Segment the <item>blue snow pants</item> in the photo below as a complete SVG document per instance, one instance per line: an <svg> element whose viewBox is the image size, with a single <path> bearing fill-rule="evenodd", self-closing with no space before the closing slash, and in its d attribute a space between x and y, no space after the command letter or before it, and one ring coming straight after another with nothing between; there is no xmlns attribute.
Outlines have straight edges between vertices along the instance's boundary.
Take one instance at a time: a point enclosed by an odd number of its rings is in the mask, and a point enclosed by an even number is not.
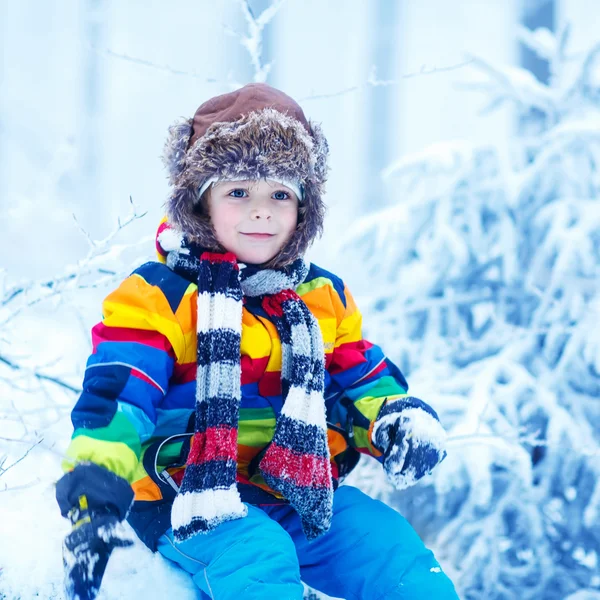
<svg viewBox="0 0 600 600"><path fill-rule="evenodd" d="M303 596L302 580L310 586L330 596L347 600L459 600L452 583L408 522L395 510L349 486L341 486L334 494L334 514L330 531L310 543L303 534L299 517L289 505L248 506L248 517L224 523L208 534L199 534L180 544L175 545L171 529L159 539L158 549L162 555L190 573L203 598L219 600L301 600Z"/></svg>

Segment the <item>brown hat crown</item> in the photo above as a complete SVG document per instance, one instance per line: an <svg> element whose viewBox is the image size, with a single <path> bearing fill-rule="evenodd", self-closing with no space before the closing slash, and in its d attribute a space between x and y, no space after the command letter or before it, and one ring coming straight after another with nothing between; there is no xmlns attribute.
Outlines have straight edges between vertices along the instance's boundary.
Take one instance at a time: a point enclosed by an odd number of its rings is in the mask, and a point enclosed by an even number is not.
<svg viewBox="0 0 600 600"><path fill-rule="evenodd" d="M193 132L188 146L193 146L198 139L204 135L212 124L224 122L233 122L252 112L260 111L267 107L287 115L302 123L306 130L310 133L310 127L302 109L293 99L284 93L264 83L251 83L233 92L214 97L201 105L197 110L193 119Z"/></svg>

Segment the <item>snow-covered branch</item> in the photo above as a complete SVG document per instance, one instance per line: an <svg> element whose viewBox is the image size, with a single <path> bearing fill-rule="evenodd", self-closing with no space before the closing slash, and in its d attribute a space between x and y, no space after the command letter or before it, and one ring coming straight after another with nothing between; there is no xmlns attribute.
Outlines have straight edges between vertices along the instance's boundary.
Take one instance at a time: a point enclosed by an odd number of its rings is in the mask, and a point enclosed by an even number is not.
<svg viewBox="0 0 600 600"><path fill-rule="evenodd" d="M245 18L249 34L240 36L241 43L248 53L252 65L254 69L253 82L266 82L270 71L272 67L272 63L264 63L262 56L263 32L266 26L271 22L286 0L276 0L270 5L259 15L255 16L248 0L240 0L240 4Z"/></svg>
<svg viewBox="0 0 600 600"><path fill-rule="evenodd" d="M106 267L106 264L119 258L122 253L132 248L132 244L118 245L114 243L115 237L126 227L135 221L144 217L146 213L139 213L130 197L131 207L130 212L122 221L119 217L117 226L108 236L100 240L93 240L74 217L77 226L88 241L89 247L87 255L76 264L67 267L62 274L47 280L30 280L6 286L5 280L0 296L0 331L4 331L5 327L24 311L42 302L47 301L69 291L97 287L108 284L123 274ZM136 245L147 243L150 238L146 237L139 241Z"/></svg>
<svg viewBox="0 0 600 600"><path fill-rule="evenodd" d="M0 355L0 362L6 366L14 372L16 372L27 377L32 377L41 382L49 382L61 387L68 391L75 393L79 393L82 389L80 387L72 385L60 378L42 373L37 369L27 369L23 366L1 354ZM10 386L12 382L7 379L4 381Z"/></svg>
<svg viewBox="0 0 600 600"><path fill-rule="evenodd" d="M16 460L7 466L4 466L7 461L7 455L0 457L0 477L1 477L27 457L31 451L44 441L42 437L27 449L27 451Z"/></svg>

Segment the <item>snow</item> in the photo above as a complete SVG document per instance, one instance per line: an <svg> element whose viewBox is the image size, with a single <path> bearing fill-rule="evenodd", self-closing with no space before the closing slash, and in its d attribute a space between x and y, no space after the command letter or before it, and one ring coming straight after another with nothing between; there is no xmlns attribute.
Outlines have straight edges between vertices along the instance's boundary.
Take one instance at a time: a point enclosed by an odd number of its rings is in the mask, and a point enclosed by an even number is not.
<svg viewBox="0 0 600 600"><path fill-rule="evenodd" d="M539 57L548 60L553 60L556 56L559 50L559 46L553 33L545 27L542 27L532 31L524 27L519 27L517 33L519 39L526 43L528 47L534 50Z"/></svg>
<svg viewBox="0 0 600 600"><path fill-rule="evenodd" d="M393 163L382 172L383 178L388 178L403 171L407 171L419 168L426 170L455 172L458 168L472 160L473 150L473 144L466 140L456 140L454 141L446 141L433 144L426 149L401 158Z"/></svg>
<svg viewBox="0 0 600 600"><path fill-rule="evenodd" d="M392 158L376 172L383 182L381 197L358 200L365 174L352 166L365 162L361 133L347 127L364 119L359 109L368 102L369 85L347 85L344 73L323 68L329 89L355 90L307 100L307 112L339 118L330 138L340 159L329 197L334 212L314 261L344 277L363 311L366 337L380 344L408 377L411 393L433 404L448 432L447 457L430 476L401 493L392 488L378 462L363 460L346 481L399 509L420 533L466 600L599 600L600 442L600 134L598 46L572 55L567 39L544 29L520 30L517 37L550 63L552 79L549 86L514 64L497 64L477 52L468 67L481 76L474 87L490 105L514 108L520 123L501 140L499 130L463 131L456 122L428 147L413 138L405 144L420 151ZM63 598L61 543L70 528L55 504L54 484L61 475L60 463L71 434L70 412L89 350L89 329L100 317L102 296L132 269L154 255L153 237L160 211L134 225L140 214L134 210L112 231L106 224L114 211L99 209L94 173L81 174L85 185L76 187L73 173L82 168L81 145L65 129L44 131L44 144L28 142L30 115L21 123L5 118L0 135L12 135L4 174L12 181L0 237L7 249L0 285L0 599ZM136 540L132 548L114 550L98 600L129 598L198 598L190 578ZM131 170L144 185L144 203L156 207L165 195L140 148L152 139L152 156L158 156L169 119L149 117L158 106L149 102L136 117L158 132L138 140L123 105L111 116L121 136L103 155L117 153L123 170ZM254 72L249 78L268 81L278 70L310 89L315 86L275 55L261 37L283 19L293 3L274 2L259 15L245 2L234 26L248 31L239 35ZM174 87L168 112L173 118L197 101L198 71L176 69L177 78L192 77L193 89L175 85L157 65L173 62L159 55L155 62L120 61L130 70L115 83L127 81L127 93L142 80L137 67L147 69L155 87L142 86L148 97L161 88ZM73 211L81 223L103 231L100 240L72 222ZM120 198L126 201L131 187L113 174ZM226 73L223 87L235 87L243 74ZM116 62L130 55L106 50L97 54ZM397 84L377 88L402 98ZM42 229L29 224L36 214L44 220ZM164 232L164 243L176 247L177 239ZM353 146L361 153L346 164ZM308 48L301 61L312 65ZM196 50L184 54L197 63ZM354 75L363 67L348 63ZM216 92L215 79L205 89ZM315 27L330 27L316 18ZM31 243L44 240L41 250ZM119 104L112 94L105 101Z"/></svg>
<svg viewBox="0 0 600 600"><path fill-rule="evenodd" d="M157 240L162 248L164 250L168 252L173 251L185 254L189 253L189 249L186 248L182 248L182 235L175 230L169 228L165 229L157 236Z"/></svg>
<svg viewBox="0 0 600 600"><path fill-rule="evenodd" d="M0 546L0 597L27 599L37 597L63 600L63 572L61 548L61 540L70 532L70 525L59 513L54 495L54 482L60 475L58 456L50 461L45 459L45 453L39 452L29 456L21 468L39 472L41 481L24 490L17 488L0 493L0 536L3 542ZM120 598L164 598L176 596L184 600L197 598L194 588L186 574L171 566L158 555L152 553L137 540L132 548L116 549L109 562L99 599L104 600ZM130 535L135 539L135 534L129 530Z"/></svg>
<svg viewBox="0 0 600 600"><path fill-rule="evenodd" d="M372 436L373 441L378 439L378 431L389 429L394 431L395 425L399 423L400 430L406 432L401 444L396 444L388 454L387 459L386 474L389 480L397 490L408 488L416 484L419 479L419 470L418 465L405 466L406 458L410 446L417 454L419 447L423 446L435 451L441 457L447 438L447 433L436 419L422 409L416 408L403 409L401 415L392 413L380 418L373 429ZM402 400L396 402L401 405ZM392 408L394 403L388 404Z"/></svg>
<svg viewBox="0 0 600 600"><path fill-rule="evenodd" d="M499 98L512 103L522 114L522 133L513 139L513 161L506 163L495 146L434 145L415 156L403 157L393 162L385 173L398 202L358 220L341 245L346 259L363 266L364 280L356 293L360 305L368 306L367 335L384 346L409 378L412 394L430 399L449 431L447 459L436 470L433 477L400 494L383 487L369 466L361 464L351 481L366 480L366 489L398 507L437 550L442 563L456 568L455 582L468 598L565 598L581 587L598 587L597 577L600 453L600 372L598 359L600 280L600 198L598 109L594 90L579 83L593 80L588 73L592 60L580 55L576 61L577 77L566 77L561 70L573 64L567 50L566 58L553 57L557 75L548 87L518 68L475 62L489 82L483 87L494 104ZM523 35L542 52L549 53L560 45L546 30ZM534 137L526 127L532 107L546 115ZM396 237L395 220L409 227Z"/></svg>
<svg viewBox="0 0 600 600"><path fill-rule="evenodd" d="M565 498L570 501L574 501L577 496L577 492L576 488L572 487L569 487L565 492Z"/></svg>

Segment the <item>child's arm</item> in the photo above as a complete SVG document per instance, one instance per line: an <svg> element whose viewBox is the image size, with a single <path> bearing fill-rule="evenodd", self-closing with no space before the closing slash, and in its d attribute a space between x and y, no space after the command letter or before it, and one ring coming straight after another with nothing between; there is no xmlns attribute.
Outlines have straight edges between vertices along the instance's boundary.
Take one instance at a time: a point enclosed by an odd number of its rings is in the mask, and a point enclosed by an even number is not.
<svg viewBox="0 0 600 600"><path fill-rule="evenodd" d="M88 360L83 383L83 390L72 412L74 431L63 464L64 471L71 471L79 465L95 463L130 483L134 480L142 444L152 436L156 422L156 409L166 392L177 356L184 355L185 341L176 311L189 286L187 282L172 275L166 266L156 263L146 263L131 275L103 302L103 320L92 331L93 351ZM102 471L93 470L93 479ZM88 498L91 503L96 498Z"/></svg>
<svg viewBox="0 0 600 600"><path fill-rule="evenodd" d="M434 410L424 402L407 394L408 384L400 371L384 354L380 347L369 342L362 337L362 316L349 290L344 286L343 294L339 294L338 321L335 346L331 355L327 356L327 368L330 378L326 397L337 396L337 400L330 411L331 418L344 426L354 447L361 452L372 455L382 463L389 478L396 487L401 488L411 484L428 472L445 457L444 449L445 433Z"/></svg>
<svg viewBox="0 0 600 600"><path fill-rule="evenodd" d="M156 410L166 392L177 359L184 356L186 345L180 322L182 315L178 310L184 297L189 298L190 285L172 274L165 265L148 262L133 273L103 302L103 320L92 331L93 351L87 362L82 392L72 412L74 431L63 465L66 474L57 482L56 495L62 514L71 520L74 528L62 544L67 595L71 598L95 598L113 548L129 546L131 542L120 528L120 521L126 517L133 500L132 482L139 462L142 444L152 435L156 424Z"/></svg>
<svg viewBox="0 0 600 600"><path fill-rule="evenodd" d="M337 401L333 411L332 417L347 427L349 436L357 450L381 459L382 453L373 446L370 435L375 420L386 401L390 401L407 396L408 385L402 373L384 354L380 347L364 339L362 335L362 315L347 287L343 286L343 294L336 294L334 299L338 321L335 345L332 353L325 358L330 379L326 394L329 399L333 395L337 396Z"/></svg>

